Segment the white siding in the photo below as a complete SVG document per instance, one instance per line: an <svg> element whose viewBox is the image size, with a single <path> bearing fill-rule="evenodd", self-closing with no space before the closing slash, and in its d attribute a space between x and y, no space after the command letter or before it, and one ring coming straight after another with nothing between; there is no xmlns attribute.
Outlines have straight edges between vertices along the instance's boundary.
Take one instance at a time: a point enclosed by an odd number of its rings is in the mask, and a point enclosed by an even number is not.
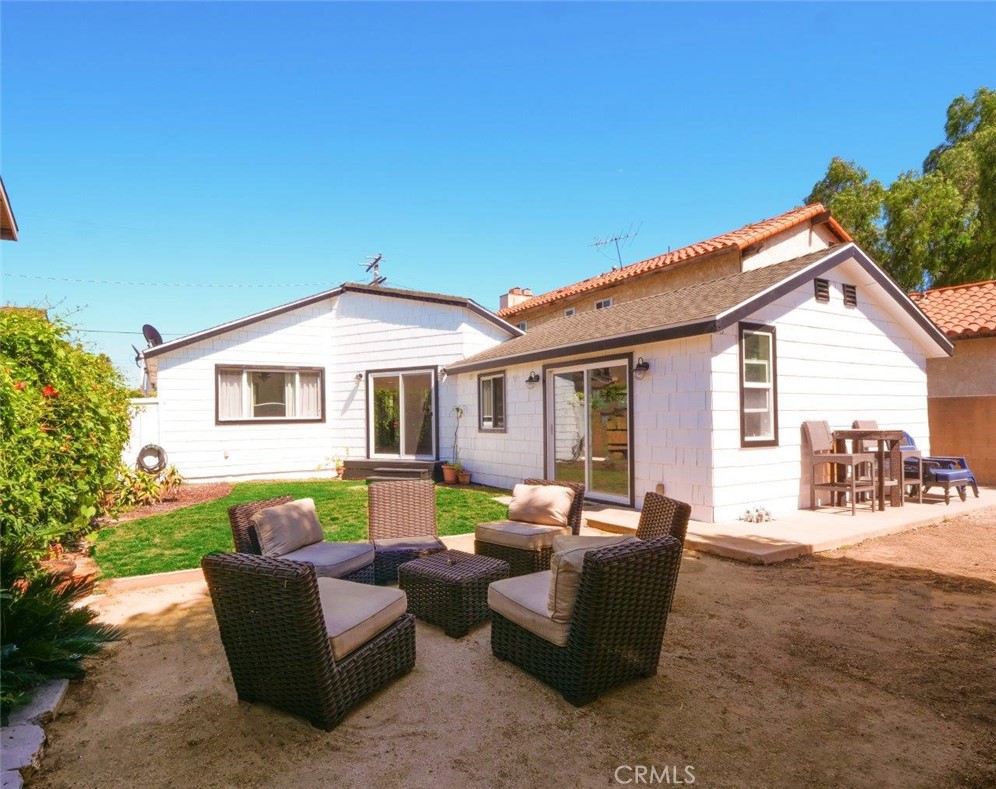
<svg viewBox="0 0 996 789"><path fill-rule="evenodd" d="M505 337L505 333L490 321L462 307L348 292L338 297L303 307L173 351L158 358L158 393L161 411L161 444L187 479L316 476L333 455L367 456L365 382L356 383L355 374L373 369L421 367L438 368L493 345ZM326 408L325 423L215 424L215 366L220 364L323 367ZM453 385L443 382L439 392L441 430L445 436L446 416L454 402Z"/></svg>
<svg viewBox="0 0 996 789"><path fill-rule="evenodd" d="M924 355L895 314L882 308L879 291L856 265L847 262L824 275L831 281L831 302L816 303L811 282L776 300L746 320L776 327L779 446L740 448L740 423L738 326L713 336L712 391L714 520L734 520L748 507L765 507L777 516L809 505L808 477L803 481L801 426L805 420L827 420L832 428L850 428L854 419L875 419L882 428L903 429L918 437L927 437L926 366ZM858 284L858 304L855 308L844 307L841 283Z"/></svg>

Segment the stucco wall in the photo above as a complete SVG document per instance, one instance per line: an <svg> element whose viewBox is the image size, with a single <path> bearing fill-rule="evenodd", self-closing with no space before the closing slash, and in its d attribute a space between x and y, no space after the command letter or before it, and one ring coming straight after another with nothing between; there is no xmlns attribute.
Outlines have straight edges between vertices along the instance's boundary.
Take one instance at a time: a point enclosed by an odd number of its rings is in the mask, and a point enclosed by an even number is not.
<svg viewBox="0 0 996 789"><path fill-rule="evenodd" d="M497 326L460 307L356 293L346 293L171 352L158 358L158 391L161 444L186 478L193 479L311 476L334 455L366 456L366 384L355 380L356 373L373 369L423 367L438 368L497 343L505 334ZM215 368L217 364L321 367L325 372L326 419L325 423L215 424ZM443 437L452 421L453 385L444 381L439 386L440 430Z"/></svg>
<svg viewBox="0 0 996 789"><path fill-rule="evenodd" d="M961 397L987 395L996 395L996 337L956 340L953 356L927 360L928 387L928 397Z"/></svg>
<svg viewBox="0 0 996 789"><path fill-rule="evenodd" d="M699 260L692 261L645 275L612 287L524 311L508 318L515 325L527 320L527 330L554 318L563 317L565 309L572 307L581 312L594 310L594 302L611 296L616 304L701 282L738 273L740 264L739 250L731 250Z"/></svg>

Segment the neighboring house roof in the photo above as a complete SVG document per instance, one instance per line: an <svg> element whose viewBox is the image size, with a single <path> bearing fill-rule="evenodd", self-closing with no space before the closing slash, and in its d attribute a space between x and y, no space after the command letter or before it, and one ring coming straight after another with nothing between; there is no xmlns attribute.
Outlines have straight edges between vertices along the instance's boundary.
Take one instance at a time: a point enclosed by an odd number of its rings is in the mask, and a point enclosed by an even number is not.
<svg viewBox="0 0 996 789"><path fill-rule="evenodd" d="M188 345L207 339L316 303L351 292L390 298L405 299L461 307L471 310L513 336L522 335L521 331L471 299L435 293L353 283L344 283L338 287L291 302L280 306L179 338L145 350L142 354L147 358L155 357Z"/></svg>
<svg viewBox="0 0 996 789"><path fill-rule="evenodd" d="M819 223L824 221L842 243L853 240L821 204L816 203L789 211L776 217L747 225L739 229L639 262L534 297L518 304L499 310L497 314L506 318L533 308L585 293L602 289L639 276L679 264L689 260L725 250L738 249L742 252L777 235L804 223Z"/></svg>
<svg viewBox="0 0 996 789"><path fill-rule="evenodd" d="M996 280L985 281L929 290L922 293L911 293L910 297L950 338L959 339L978 337L996 336Z"/></svg>
<svg viewBox="0 0 996 789"><path fill-rule="evenodd" d="M17 241L18 227L12 211L7 193L1 176L0 179L0 239Z"/></svg>
<svg viewBox="0 0 996 789"><path fill-rule="evenodd" d="M946 353L950 354L953 346L940 330L918 309L901 289L852 242L772 265L618 304L608 309L581 313L548 321L527 333L447 367L448 372L466 372L617 348L720 331L752 314L765 305L853 257L897 302Z"/></svg>

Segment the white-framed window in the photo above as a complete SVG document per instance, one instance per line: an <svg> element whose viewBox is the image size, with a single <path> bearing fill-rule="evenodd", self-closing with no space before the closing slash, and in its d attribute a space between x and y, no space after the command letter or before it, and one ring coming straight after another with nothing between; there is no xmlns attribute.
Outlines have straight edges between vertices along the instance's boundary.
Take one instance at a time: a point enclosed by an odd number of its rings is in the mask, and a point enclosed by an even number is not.
<svg viewBox="0 0 996 789"><path fill-rule="evenodd" d="M479 431L504 431L506 427L505 417L506 411L505 384L505 372L480 375L478 379L479 395Z"/></svg>
<svg viewBox="0 0 996 789"><path fill-rule="evenodd" d="M776 339L774 327L749 324L740 324L740 333L741 443L741 447L756 446L777 446L777 401Z"/></svg>
<svg viewBox="0 0 996 789"><path fill-rule="evenodd" d="M249 367L217 366L216 371L217 390L216 405L216 419L217 423L264 421L320 421L324 420L323 401L323 370L315 368Z"/></svg>
<svg viewBox="0 0 996 789"><path fill-rule="evenodd" d="M564 313L565 317L571 317L575 315L576 313L576 308L573 307L565 309Z"/></svg>
<svg viewBox="0 0 996 789"><path fill-rule="evenodd" d="M522 321L517 324L517 328L522 331L525 332L527 329L527 323L526 321Z"/></svg>
<svg viewBox="0 0 996 789"><path fill-rule="evenodd" d="M606 309L612 306L613 302L612 296L595 301L594 308L597 310Z"/></svg>

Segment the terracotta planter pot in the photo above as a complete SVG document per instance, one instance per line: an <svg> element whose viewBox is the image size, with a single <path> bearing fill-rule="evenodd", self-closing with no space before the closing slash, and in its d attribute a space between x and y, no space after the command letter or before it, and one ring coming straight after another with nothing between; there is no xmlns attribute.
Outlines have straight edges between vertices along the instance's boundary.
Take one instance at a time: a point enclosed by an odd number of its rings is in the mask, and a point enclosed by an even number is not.
<svg viewBox="0 0 996 789"><path fill-rule="evenodd" d="M464 472L458 472L457 476L458 478L459 484L469 484L471 480L471 472Z"/></svg>
<svg viewBox="0 0 996 789"><path fill-rule="evenodd" d="M456 483L458 478L458 471L452 466L445 463L442 467L443 479L444 483L451 484Z"/></svg>

